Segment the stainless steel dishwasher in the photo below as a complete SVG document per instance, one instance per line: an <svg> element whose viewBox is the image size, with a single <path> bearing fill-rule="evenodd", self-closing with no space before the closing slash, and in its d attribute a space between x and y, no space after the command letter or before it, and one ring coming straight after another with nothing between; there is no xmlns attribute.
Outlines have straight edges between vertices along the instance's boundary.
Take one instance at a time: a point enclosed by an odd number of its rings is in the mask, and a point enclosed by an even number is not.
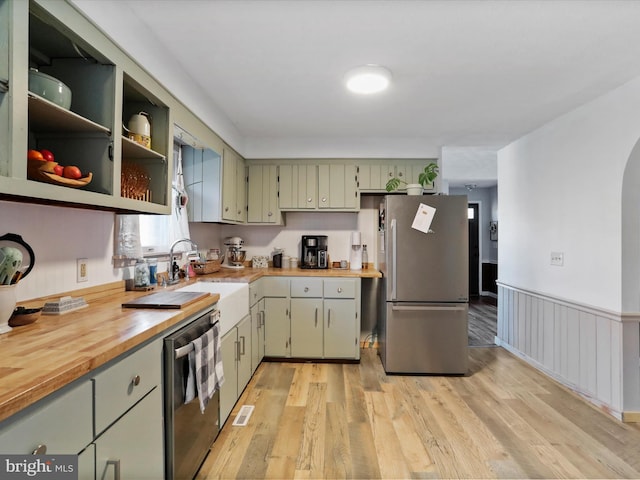
<svg viewBox="0 0 640 480"><path fill-rule="evenodd" d="M199 337L209 330L219 319L219 310L209 310L203 315L164 339L164 382L165 438L165 470L167 480L191 480L196 474L208 453L209 449L219 432L219 392L210 400L203 415L200 410L198 397L185 404L185 396L188 374L188 352L193 349L191 341Z"/></svg>

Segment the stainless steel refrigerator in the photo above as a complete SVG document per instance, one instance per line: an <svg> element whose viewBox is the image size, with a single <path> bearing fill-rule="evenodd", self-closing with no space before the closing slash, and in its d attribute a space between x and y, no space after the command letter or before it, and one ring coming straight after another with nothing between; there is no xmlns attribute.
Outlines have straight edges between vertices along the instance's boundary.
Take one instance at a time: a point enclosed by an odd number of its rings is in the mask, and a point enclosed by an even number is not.
<svg viewBox="0 0 640 480"><path fill-rule="evenodd" d="M380 243L378 263L383 275L383 292L379 306L378 340L380 357L386 373L431 374L466 374L468 369L468 209L467 196L425 195L416 196L400 195L386 195L380 209L380 224L383 238Z"/></svg>

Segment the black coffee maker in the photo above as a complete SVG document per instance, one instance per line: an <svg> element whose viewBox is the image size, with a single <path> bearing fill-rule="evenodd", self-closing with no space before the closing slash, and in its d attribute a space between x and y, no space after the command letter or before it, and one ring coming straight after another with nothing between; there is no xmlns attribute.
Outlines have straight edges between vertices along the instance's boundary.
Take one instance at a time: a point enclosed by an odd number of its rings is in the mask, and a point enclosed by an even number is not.
<svg viewBox="0 0 640 480"><path fill-rule="evenodd" d="M324 269L328 268L328 254L327 252L328 236L310 236L306 235L302 237L302 242L300 264L300 268L311 269Z"/></svg>

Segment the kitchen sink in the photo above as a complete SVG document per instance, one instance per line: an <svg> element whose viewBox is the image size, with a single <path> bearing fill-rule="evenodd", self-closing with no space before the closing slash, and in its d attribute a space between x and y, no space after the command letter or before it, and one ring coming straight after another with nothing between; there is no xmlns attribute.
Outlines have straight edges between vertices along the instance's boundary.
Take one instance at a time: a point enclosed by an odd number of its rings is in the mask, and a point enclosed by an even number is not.
<svg viewBox="0 0 640 480"><path fill-rule="evenodd" d="M197 282L176 290L176 291L193 292L205 292L220 295L220 299L217 304L217 307L220 312L220 334L224 335L240 321L249 314L249 287L247 283L197 281Z"/></svg>

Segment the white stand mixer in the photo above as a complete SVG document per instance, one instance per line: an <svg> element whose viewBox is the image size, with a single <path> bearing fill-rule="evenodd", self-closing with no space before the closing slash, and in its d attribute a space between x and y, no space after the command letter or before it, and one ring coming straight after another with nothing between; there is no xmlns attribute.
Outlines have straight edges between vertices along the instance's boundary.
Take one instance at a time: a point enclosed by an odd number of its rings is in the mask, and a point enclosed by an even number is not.
<svg viewBox="0 0 640 480"><path fill-rule="evenodd" d="M244 268L244 263L246 256L246 250L242 250L245 241L240 237L227 237L224 242L225 248L225 253L222 262L222 267L227 268L240 269Z"/></svg>

